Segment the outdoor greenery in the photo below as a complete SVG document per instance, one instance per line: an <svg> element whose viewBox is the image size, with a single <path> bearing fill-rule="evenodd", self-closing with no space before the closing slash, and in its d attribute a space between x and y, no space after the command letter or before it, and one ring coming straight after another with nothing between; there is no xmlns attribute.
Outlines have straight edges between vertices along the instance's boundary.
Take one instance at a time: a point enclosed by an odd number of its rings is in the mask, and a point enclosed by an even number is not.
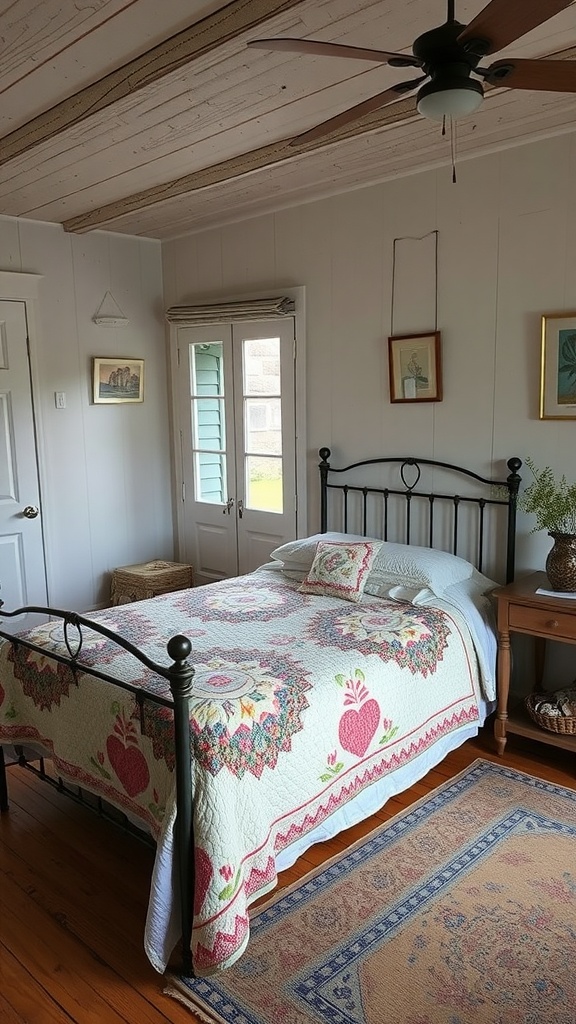
<svg viewBox="0 0 576 1024"><path fill-rule="evenodd" d="M531 532L543 529L553 533L576 535L576 483L569 484L564 475L556 479L551 468L538 469L530 458L526 458L526 464L532 473L533 479L519 497L519 507L526 512L536 515L536 524Z"/></svg>
<svg viewBox="0 0 576 1024"><path fill-rule="evenodd" d="M249 506L255 508L273 512L282 512L283 497L282 490L282 480L279 476L274 479L251 479L249 487Z"/></svg>

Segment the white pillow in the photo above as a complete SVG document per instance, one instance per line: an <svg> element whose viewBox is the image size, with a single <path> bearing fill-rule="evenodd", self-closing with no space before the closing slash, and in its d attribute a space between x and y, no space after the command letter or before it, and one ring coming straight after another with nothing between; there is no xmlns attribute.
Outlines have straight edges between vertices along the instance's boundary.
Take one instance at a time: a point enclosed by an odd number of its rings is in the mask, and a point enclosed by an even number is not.
<svg viewBox="0 0 576 1024"><path fill-rule="evenodd" d="M428 588L437 596L441 598L447 588L471 577L476 571L471 563L448 552L419 546L385 542L378 553L365 586L365 593L374 596L387 596L391 586L400 586L417 589Z"/></svg>
<svg viewBox="0 0 576 1024"><path fill-rule="evenodd" d="M327 532L313 535L288 542L272 551L270 557L283 562L284 569L288 571L301 572L305 575L312 565L315 556L318 543L324 541L339 543L350 543L368 541L382 543L376 538L368 538L361 535L355 535L336 532Z"/></svg>
<svg viewBox="0 0 576 1024"><path fill-rule="evenodd" d="M425 547L388 542L379 542L377 538L327 531L289 542L273 550L270 557L283 562L283 570L288 577L298 580L303 578L311 567L319 542L352 543L366 541L381 544L364 588L364 593L374 596L386 597L391 586L401 585L418 591L426 587L437 596L441 598L446 588L471 577L476 571L471 563L448 552Z"/></svg>

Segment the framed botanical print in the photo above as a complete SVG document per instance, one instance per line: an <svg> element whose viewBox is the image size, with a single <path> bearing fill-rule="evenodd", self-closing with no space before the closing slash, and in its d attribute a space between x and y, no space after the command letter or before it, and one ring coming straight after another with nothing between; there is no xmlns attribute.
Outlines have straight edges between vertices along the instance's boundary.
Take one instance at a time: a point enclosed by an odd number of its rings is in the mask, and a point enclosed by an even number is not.
<svg viewBox="0 0 576 1024"><path fill-rule="evenodd" d="M442 400L440 331L433 331L420 334L388 337L389 353L390 397L391 402L437 402Z"/></svg>

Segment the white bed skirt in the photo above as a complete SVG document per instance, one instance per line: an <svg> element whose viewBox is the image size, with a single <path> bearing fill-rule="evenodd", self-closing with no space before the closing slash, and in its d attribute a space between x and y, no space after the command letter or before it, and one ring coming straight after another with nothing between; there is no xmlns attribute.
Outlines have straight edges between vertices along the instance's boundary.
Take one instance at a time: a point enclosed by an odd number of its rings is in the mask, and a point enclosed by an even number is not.
<svg viewBox="0 0 576 1024"><path fill-rule="evenodd" d="M277 871L283 871L289 867L313 845L332 838L344 830L364 820L381 809L390 798L408 789L442 761L450 752L478 734L479 729L495 708L495 702L488 704L479 701L480 721L471 725L464 726L443 737L422 753L411 761L382 777L379 781L372 784L322 822L319 826L280 852L276 858Z"/></svg>

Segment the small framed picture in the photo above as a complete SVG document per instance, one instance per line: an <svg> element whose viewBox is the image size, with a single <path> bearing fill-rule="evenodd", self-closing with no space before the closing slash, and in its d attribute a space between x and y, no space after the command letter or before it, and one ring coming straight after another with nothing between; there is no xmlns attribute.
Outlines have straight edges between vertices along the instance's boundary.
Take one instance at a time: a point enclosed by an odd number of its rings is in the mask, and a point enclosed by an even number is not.
<svg viewBox="0 0 576 1024"><path fill-rule="evenodd" d="M542 317L540 390L540 419L576 419L576 313L561 313Z"/></svg>
<svg viewBox="0 0 576 1024"><path fill-rule="evenodd" d="M391 402L438 402L442 400L441 358L440 331L435 331L419 334L388 337L389 353L390 398Z"/></svg>
<svg viewBox="0 0 576 1024"><path fill-rule="evenodd" d="M144 360L140 359L108 357L94 357L93 362L93 401L97 404L136 403L143 402L144 392Z"/></svg>

